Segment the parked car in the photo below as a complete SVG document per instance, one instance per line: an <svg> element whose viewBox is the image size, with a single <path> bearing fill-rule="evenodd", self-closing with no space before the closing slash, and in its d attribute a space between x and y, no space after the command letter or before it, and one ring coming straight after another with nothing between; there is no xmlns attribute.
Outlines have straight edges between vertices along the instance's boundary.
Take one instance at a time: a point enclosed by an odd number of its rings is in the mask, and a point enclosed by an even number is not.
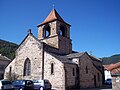
<svg viewBox="0 0 120 90"><path fill-rule="evenodd" d="M37 90L41 90L39 89L43 88L43 90L51 90L52 86L50 82L48 81L50 80L45 80L47 79L43 80L33 80L34 85L34 89Z"/></svg>
<svg viewBox="0 0 120 90"><path fill-rule="evenodd" d="M15 90L34 90L34 86L33 81L29 80L14 80L16 81L12 81L14 82L12 83L15 88Z"/></svg>
<svg viewBox="0 0 120 90"><path fill-rule="evenodd" d="M14 90L14 86L13 86L11 81L7 80L0 80L0 90Z"/></svg>
<svg viewBox="0 0 120 90"><path fill-rule="evenodd" d="M112 79L108 78L110 79L105 80L105 84L112 85Z"/></svg>

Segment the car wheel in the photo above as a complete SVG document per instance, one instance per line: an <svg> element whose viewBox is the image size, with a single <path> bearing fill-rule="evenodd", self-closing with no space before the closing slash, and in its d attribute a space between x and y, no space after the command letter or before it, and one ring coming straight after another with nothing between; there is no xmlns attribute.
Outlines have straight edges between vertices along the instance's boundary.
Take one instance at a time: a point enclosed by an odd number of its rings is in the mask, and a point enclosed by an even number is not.
<svg viewBox="0 0 120 90"><path fill-rule="evenodd" d="M39 90L44 90L43 87L40 87Z"/></svg>

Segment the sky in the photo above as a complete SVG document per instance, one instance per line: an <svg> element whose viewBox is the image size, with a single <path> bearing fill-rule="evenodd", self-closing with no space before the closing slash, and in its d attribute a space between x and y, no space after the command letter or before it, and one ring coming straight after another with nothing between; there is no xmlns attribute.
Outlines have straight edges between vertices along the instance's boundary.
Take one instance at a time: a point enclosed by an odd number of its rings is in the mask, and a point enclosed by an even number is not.
<svg viewBox="0 0 120 90"><path fill-rule="evenodd" d="M71 25L70 32L71 37L72 41L73 50L80 52L87 52L97 57L107 57L116 54L120 54L120 0L0 0L0 39L15 43L19 45L25 37L27 34L28 29L32 29L32 33L37 37L38 29L37 30L37 25L43 22L47 16L51 11L53 8L54 4L55 8L59 14L64 20L65 21Z"/></svg>

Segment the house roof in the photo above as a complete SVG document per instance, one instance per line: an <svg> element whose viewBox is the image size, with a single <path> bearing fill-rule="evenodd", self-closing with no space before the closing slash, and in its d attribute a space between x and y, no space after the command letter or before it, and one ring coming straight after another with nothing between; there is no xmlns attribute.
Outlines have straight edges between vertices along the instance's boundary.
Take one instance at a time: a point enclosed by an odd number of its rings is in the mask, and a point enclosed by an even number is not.
<svg viewBox="0 0 120 90"><path fill-rule="evenodd" d="M111 65L103 65L104 69L109 71L107 68Z"/></svg>
<svg viewBox="0 0 120 90"><path fill-rule="evenodd" d="M111 71L112 74L120 74L120 62L117 63L108 65L104 65L104 68L109 71Z"/></svg>
<svg viewBox="0 0 120 90"><path fill-rule="evenodd" d="M45 20L40 24L38 26L48 23L55 20L58 20L65 23L65 22L55 9L53 9L49 14ZM67 23L66 22L66 24L67 24ZM68 25L69 25L69 24L68 23Z"/></svg>
<svg viewBox="0 0 120 90"><path fill-rule="evenodd" d="M0 54L0 60L6 60L10 61L10 59L5 56L2 56L2 54Z"/></svg>
<svg viewBox="0 0 120 90"><path fill-rule="evenodd" d="M104 68L107 70L111 71L112 70L120 67L120 62L117 63L108 65L104 65Z"/></svg>

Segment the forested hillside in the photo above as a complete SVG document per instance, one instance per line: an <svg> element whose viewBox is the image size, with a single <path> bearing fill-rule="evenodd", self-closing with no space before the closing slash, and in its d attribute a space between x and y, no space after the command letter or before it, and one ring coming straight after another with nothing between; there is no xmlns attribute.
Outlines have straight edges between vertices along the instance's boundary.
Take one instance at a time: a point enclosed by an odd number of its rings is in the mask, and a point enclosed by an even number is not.
<svg viewBox="0 0 120 90"><path fill-rule="evenodd" d="M112 64L113 62L113 64L119 62L120 62L120 54L118 54L108 57L106 57L102 58L102 62L104 66L105 65Z"/></svg>
<svg viewBox="0 0 120 90"><path fill-rule="evenodd" d="M0 39L0 54L4 55L5 56L6 56L12 60L15 56L15 52L18 47L18 45L10 42L6 41Z"/></svg>

